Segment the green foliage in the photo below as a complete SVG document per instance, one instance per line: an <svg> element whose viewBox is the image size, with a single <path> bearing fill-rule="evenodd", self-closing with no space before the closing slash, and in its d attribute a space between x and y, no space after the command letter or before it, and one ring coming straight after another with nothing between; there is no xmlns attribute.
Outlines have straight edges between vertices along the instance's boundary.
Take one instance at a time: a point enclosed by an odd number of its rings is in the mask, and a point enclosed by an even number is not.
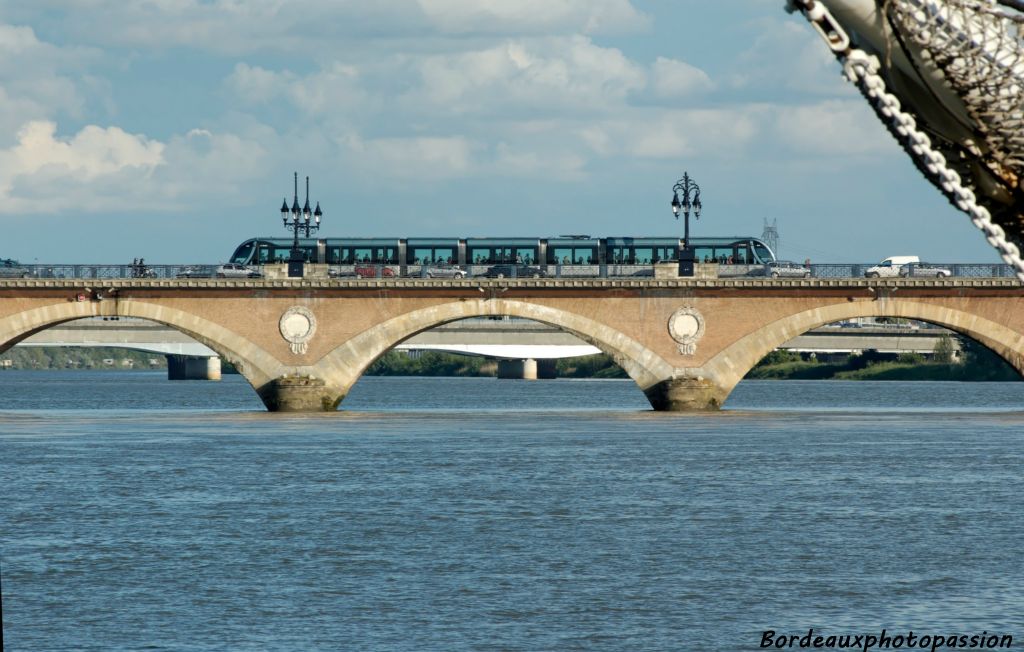
<svg viewBox="0 0 1024 652"><path fill-rule="evenodd" d="M1018 381L1023 379L1012 367L996 354L974 341L965 339L960 345L964 357L962 362L941 363L913 353L903 353L894 360L873 350L869 350L860 355L850 355L843 364L827 364L811 360L793 359L795 354L777 351L767 356L747 374L747 378L758 379L814 379L881 380L984 381Z"/></svg>
<svg viewBox="0 0 1024 652"><path fill-rule="evenodd" d="M367 371L367 376L494 376L497 367L496 363L485 358L467 355L458 355L454 353L440 353L436 351L426 351L415 357L401 351L389 351L375 361Z"/></svg>
<svg viewBox="0 0 1024 652"><path fill-rule="evenodd" d="M604 353L584 357L559 359L556 363L558 377L583 378L624 378L628 377L624 370L616 364L612 358Z"/></svg>
<svg viewBox="0 0 1024 652"><path fill-rule="evenodd" d="M776 349L764 357L758 364L758 366L771 366L789 363L798 363L803 361L799 353L781 349Z"/></svg>
<svg viewBox="0 0 1024 652"><path fill-rule="evenodd" d="M965 338L961 339L961 350L964 357L963 363L955 366L960 367L962 376L961 380L1004 381L1019 381L1023 378L1012 366L994 352L975 341Z"/></svg>
<svg viewBox="0 0 1024 652"><path fill-rule="evenodd" d="M932 362L935 364L951 364L954 360L955 347L952 336L945 334L940 337L933 350Z"/></svg>
<svg viewBox="0 0 1024 652"><path fill-rule="evenodd" d="M16 346L0 355L0 360L11 360L13 369L159 369L166 368L166 357L161 354L114 347L38 347ZM106 365L103 360L113 360L113 365ZM149 360L154 360L157 364L151 364Z"/></svg>
<svg viewBox="0 0 1024 652"><path fill-rule="evenodd" d="M387 352L369 367L365 374L379 376L495 376L496 364L484 358L429 351L415 357L409 355L404 352L391 350Z"/></svg>
<svg viewBox="0 0 1024 652"><path fill-rule="evenodd" d="M924 355L913 352L905 352L899 354L896 359L897 363L904 365L922 365L928 362Z"/></svg>
<svg viewBox="0 0 1024 652"><path fill-rule="evenodd" d="M833 377L837 370L843 369L842 365L832 365L809 361L799 361L785 362L772 365L764 364L764 361L749 372L746 377L754 379L825 379Z"/></svg>

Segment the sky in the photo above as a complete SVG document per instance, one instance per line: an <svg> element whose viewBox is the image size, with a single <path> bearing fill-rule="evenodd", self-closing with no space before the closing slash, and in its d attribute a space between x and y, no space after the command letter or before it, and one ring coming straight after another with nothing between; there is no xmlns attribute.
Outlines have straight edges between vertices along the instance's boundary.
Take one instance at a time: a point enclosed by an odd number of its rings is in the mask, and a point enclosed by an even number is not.
<svg viewBox="0 0 1024 652"><path fill-rule="evenodd" d="M288 237L278 213L283 197L291 204L294 172L310 178L310 199L325 211L321 237L614 236L681 236L684 226L671 215L672 186L686 171L700 186L704 215L690 224L692 236L761 235L766 219L778 225L780 258L817 262L871 262L893 255L916 255L935 262L1001 262L979 232L921 176L852 86L842 79L839 66L803 17L784 12L785 0L52 0L0 0L0 255L31 263L124 263L141 256L152 264L222 263L245 238L261 235Z"/></svg>

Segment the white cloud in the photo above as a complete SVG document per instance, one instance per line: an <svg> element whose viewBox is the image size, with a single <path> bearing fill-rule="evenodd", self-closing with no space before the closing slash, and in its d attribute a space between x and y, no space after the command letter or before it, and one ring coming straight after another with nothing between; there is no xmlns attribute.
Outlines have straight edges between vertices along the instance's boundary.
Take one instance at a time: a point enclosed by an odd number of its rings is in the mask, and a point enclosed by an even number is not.
<svg viewBox="0 0 1024 652"><path fill-rule="evenodd" d="M412 97L449 111L460 113L482 111L499 112L560 110L569 109L590 112L601 112L622 104L630 93L642 89L647 83L645 71L616 49L599 47L585 37L576 37L510 41L489 49L457 54L427 57L419 66L422 84Z"/></svg>
<svg viewBox="0 0 1024 652"><path fill-rule="evenodd" d="M69 140L61 140L55 137L57 124L51 122L37 121L28 123L18 134L18 144L3 154L7 163L6 172L12 176L34 173L47 166L62 168L69 174L85 180L115 173L126 167L153 168L162 162L163 144L129 134L116 127L104 128L92 125L86 127Z"/></svg>
<svg viewBox="0 0 1024 652"><path fill-rule="evenodd" d="M76 81L72 73L94 58L93 52L79 48L61 48L39 40L31 27L0 24L0 147L11 145L18 128L30 120L51 119L63 114L79 118L86 104L79 85L89 85L96 80L82 79Z"/></svg>
<svg viewBox="0 0 1024 652"><path fill-rule="evenodd" d="M366 140L354 135L347 140L343 155L356 165L366 176L373 177L380 175L390 179L419 179L432 180L464 177L471 174L473 151L476 145L462 136L448 137L379 138Z"/></svg>
<svg viewBox="0 0 1024 652"><path fill-rule="evenodd" d="M775 135L780 147L801 155L809 155L827 158L872 156L892 153L897 146L865 102L855 99L851 100L828 100L800 106L780 107L776 110Z"/></svg>
<svg viewBox="0 0 1024 652"><path fill-rule="evenodd" d="M35 120L27 124L18 132L16 145L0 151L0 213L52 213L66 211L86 213L104 210L120 212L155 211L186 207L214 196L226 203L246 192L253 179L265 177L271 156L263 146L233 134L219 134L197 128L182 136L177 136L164 143L114 127L86 126L69 138L58 137L56 123Z"/></svg>
<svg viewBox="0 0 1024 652"><path fill-rule="evenodd" d="M237 54L268 51L308 55L311 51L335 52L349 48L355 42L408 38L534 35L630 33L646 26L649 20L627 0L374 0L212 0L159 0L127 3L122 0L33 0L37 8L51 7L65 14L65 21L79 40L108 46L151 47L186 46L209 51Z"/></svg>
<svg viewBox="0 0 1024 652"><path fill-rule="evenodd" d="M714 110L663 110L659 109L635 110L623 118L595 122L579 129L576 134L580 141L596 155L602 157L625 157L641 159L674 159L696 156L707 159L733 157L749 149L755 142L758 134L770 128L768 123L772 114L761 107L736 107Z"/></svg>
<svg viewBox="0 0 1024 652"><path fill-rule="evenodd" d="M418 5L430 21L444 33L499 34L542 34L568 30L590 34L628 31L647 26L648 20L627 0L519 0L512 2L505 0L418 0Z"/></svg>
<svg viewBox="0 0 1024 652"><path fill-rule="evenodd" d="M303 77L288 71L276 72L239 62L224 82L234 95L251 104L259 104L277 101L287 101L304 114L340 116L358 107L368 111L371 107L372 97L361 86L359 70L349 64L336 61L316 72Z"/></svg>
<svg viewBox="0 0 1024 652"><path fill-rule="evenodd" d="M296 76L288 71L282 72L276 72L265 69L259 66L252 66L240 61L235 67L231 75L227 78L226 82L236 97L250 103L259 103L268 102L287 94L288 87L295 82Z"/></svg>
<svg viewBox="0 0 1024 652"><path fill-rule="evenodd" d="M730 80L735 87L774 93L782 92L804 95L809 93L819 95L840 93L848 97L852 93L841 76L841 68L829 50L813 30L795 20L771 19L758 21L758 35L747 49L737 57L735 71Z"/></svg>
<svg viewBox="0 0 1024 652"><path fill-rule="evenodd" d="M652 89L657 97L670 98L685 97L708 92L714 89L714 84L705 72L687 63L673 59L658 57L652 67Z"/></svg>

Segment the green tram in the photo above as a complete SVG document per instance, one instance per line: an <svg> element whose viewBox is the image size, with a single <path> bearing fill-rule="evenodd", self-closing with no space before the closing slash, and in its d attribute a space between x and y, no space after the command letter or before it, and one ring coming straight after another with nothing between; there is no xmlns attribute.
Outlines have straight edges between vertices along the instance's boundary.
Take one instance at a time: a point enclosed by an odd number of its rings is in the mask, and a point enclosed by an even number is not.
<svg viewBox="0 0 1024 652"><path fill-rule="evenodd" d="M374 265L390 267L401 276L417 275L424 266L458 266L465 269L502 264L519 264L537 267L552 276L556 270L571 271L572 276L594 276L607 275L609 268L636 268L636 273L659 262L678 260L684 242L681 238L560 236L555 238L345 238L299 239L299 248L306 262L340 266ZM714 262L731 265L762 266L775 260L775 255L765 243L755 236L691 238L697 262ZM229 261L252 266L288 262L294 240L290 238L259 237L246 240L235 249Z"/></svg>

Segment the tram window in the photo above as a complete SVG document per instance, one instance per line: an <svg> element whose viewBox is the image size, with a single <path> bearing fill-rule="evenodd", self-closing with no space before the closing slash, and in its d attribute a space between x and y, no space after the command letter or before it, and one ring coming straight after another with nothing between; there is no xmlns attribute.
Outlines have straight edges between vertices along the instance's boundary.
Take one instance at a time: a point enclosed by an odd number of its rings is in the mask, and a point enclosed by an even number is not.
<svg viewBox="0 0 1024 652"><path fill-rule="evenodd" d="M290 246L268 244L264 245L260 244L257 260L261 264L279 262L286 262L290 257Z"/></svg>
<svg viewBox="0 0 1024 652"><path fill-rule="evenodd" d="M535 256L535 247L524 248L504 247L499 246L497 247L470 247L467 252L468 260L475 264L483 264L508 263L515 262L517 256L521 256L524 261L529 257L532 260Z"/></svg>
<svg viewBox="0 0 1024 652"><path fill-rule="evenodd" d="M676 260L678 256L677 251L675 247L654 247L654 253L655 257L651 260L654 262L669 260Z"/></svg>
<svg viewBox="0 0 1024 652"><path fill-rule="evenodd" d="M640 248L633 249L633 255L628 262L630 264L650 264L654 259L654 252L653 248L644 247Z"/></svg>
<svg viewBox="0 0 1024 652"><path fill-rule="evenodd" d="M597 264L597 258L596 249L591 247L555 247L549 249L549 263L554 264L559 263L568 265Z"/></svg>
<svg viewBox="0 0 1024 652"><path fill-rule="evenodd" d="M467 252L467 260L471 261L475 264L489 264L493 262L498 262L495 258L496 255L500 255L499 250L493 250L489 247L470 247Z"/></svg>
<svg viewBox="0 0 1024 652"><path fill-rule="evenodd" d="M549 263L561 263L568 264L571 259L572 253L572 248L556 247L554 248L549 248Z"/></svg>
<svg viewBox="0 0 1024 652"><path fill-rule="evenodd" d="M695 247L695 260L699 262L716 262L714 249L710 247Z"/></svg>
<svg viewBox="0 0 1024 652"><path fill-rule="evenodd" d="M516 248L516 262L521 262L525 264L533 264L535 262L535 248L529 247L531 248Z"/></svg>
<svg viewBox="0 0 1024 652"><path fill-rule="evenodd" d="M449 264L456 261L456 253L454 248L446 247L441 247L433 248L427 247L411 249L407 255L409 263L418 264Z"/></svg>

